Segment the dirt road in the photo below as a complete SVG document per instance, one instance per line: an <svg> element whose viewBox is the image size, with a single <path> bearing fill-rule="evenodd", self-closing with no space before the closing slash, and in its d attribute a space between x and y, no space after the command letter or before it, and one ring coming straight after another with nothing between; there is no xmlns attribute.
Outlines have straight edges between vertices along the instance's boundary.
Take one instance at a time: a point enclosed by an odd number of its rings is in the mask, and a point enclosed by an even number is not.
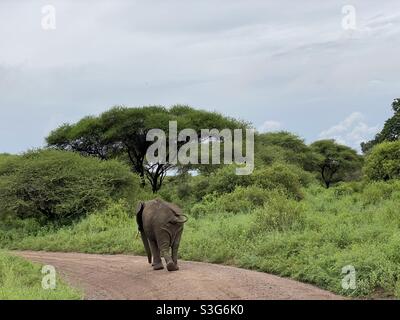
<svg viewBox="0 0 400 320"><path fill-rule="evenodd" d="M268 274L226 266L204 263L180 261L180 271L174 272L169 272L165 270L153 271L148 263L145 257L125 255L101 255L93 254L36 252L24 251L15 253L32 261L53 265L59 274L71 285L83 289L86 299L147 299L223 299L227 300L236 299L340 299L340 297L310 285Z"/></svg>

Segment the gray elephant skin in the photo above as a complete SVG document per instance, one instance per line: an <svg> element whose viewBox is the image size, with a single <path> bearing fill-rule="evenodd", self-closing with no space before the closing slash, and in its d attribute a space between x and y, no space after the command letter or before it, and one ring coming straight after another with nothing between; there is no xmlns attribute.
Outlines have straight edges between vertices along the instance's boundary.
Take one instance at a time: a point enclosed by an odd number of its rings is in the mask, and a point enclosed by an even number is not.
<svg viewBox="0 0 400 320"><path fill-rule="evenodd" d="M147 202L140 202L137 207L136 214L136 219L139 231L148 257L148 261L152 264L154 270L160 270L164 268L161 258L164 258L168 271L175 271L179 270L177 259L179 246L183 230L184 224L187 220L186 216L182 214L182 210L178 206L159 199L155 199Z"/></svg>

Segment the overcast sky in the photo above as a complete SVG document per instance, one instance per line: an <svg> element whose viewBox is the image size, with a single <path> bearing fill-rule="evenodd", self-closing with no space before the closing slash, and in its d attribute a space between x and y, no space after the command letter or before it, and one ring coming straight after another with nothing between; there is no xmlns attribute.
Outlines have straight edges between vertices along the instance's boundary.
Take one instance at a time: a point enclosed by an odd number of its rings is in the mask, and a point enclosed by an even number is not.
<svg viewBox="0 0 400 320"><path fill-rule="evenodd" d="M323 138L334 138L353 147L358 147L359 142L372 137L391 114L390 103L400 95L400 0L323 1L319 0L299 1L203 0L115 1L15 1L1 0L0 6L0 152L15 153L43 145L45 136L60 124L75 121L86 115L99 113L115 105L127 106L188 104L194 107L217 111L252 122L261 131L287 130L297 133L309 142ZM55 7L56 29L45 30L42 25L49 26L48 11L42 12L42 7L49 4ZM346 18L351 16L341 11L346 4L355 7L355 26Z"/></svg>

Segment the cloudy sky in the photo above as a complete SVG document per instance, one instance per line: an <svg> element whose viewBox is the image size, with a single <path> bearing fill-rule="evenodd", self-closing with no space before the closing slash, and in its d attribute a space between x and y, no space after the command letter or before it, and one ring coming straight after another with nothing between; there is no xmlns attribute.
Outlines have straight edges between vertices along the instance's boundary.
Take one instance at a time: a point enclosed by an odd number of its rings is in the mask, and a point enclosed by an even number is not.
<svg viewBox="0 0 400 320"><path fill-rule="evenodd" d="M391 114L390 103L400 95L400 0L323 1L312 0L302 1L213 0L73 1L17 1L1 0L0 8L0 152L21 152L29 148L42 146L48 132L63 123L76 121L87 114L97 114L114 105L136 106L157 104L168 106L179 103L209 110L214 110L250 121L261 131L288 130L299 134L309 142L323 138L334 138L353 147L374 135ZM45 5L51 5L55 10L55 29L47 29L53 26ZM355 10L354 15L345 8L351 4Z"/></svg>

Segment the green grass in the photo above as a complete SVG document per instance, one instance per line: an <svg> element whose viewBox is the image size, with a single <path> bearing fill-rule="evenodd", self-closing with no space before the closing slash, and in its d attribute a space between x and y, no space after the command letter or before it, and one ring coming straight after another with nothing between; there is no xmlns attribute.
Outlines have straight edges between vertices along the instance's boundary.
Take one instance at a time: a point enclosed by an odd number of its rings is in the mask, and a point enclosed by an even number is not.
<svg viewBox="0 0 400 320"><path fill-rule="evenodd" d="M361 187L357 185L344 185L328 190L318 186L312 186L304 191L305 199L299 202L283 198L277 193L262 207L258 207L252 211L234 214L230 212L210 212L198 218L191 217L185 228L180 253L182 259L227 264L272 273L310 283L342 295L361 297L400 297L400 213L398 209L400 200L400 191L399 184L372 184ZM127 253L144 254L143 246L136 236L136 225L133 218L127 213L123 204L117 203L106 209L71 225L58 228L46 226L40 228L32 221L19 222L11 228L0 228L0 237L5 246L10 249L23 249L57 251L75 251L93 253ZM356 289L344 290L341 285L343 277L342 268L351 264L356 270Z"/></svg>
<svg viewBox="0 0 400 320"><path fill-rule="evenodd" d="M2 251L0 251L0 300L40 300L44 299L49 300L60 300L81 299L82 294L78 291L69 287L63 282L56 278L57 280L55 290L50 289L46 290L42 288L42 277L44 276L41 272L41 266L37 264L33 264L21 258L13 256Z"/></svg>

